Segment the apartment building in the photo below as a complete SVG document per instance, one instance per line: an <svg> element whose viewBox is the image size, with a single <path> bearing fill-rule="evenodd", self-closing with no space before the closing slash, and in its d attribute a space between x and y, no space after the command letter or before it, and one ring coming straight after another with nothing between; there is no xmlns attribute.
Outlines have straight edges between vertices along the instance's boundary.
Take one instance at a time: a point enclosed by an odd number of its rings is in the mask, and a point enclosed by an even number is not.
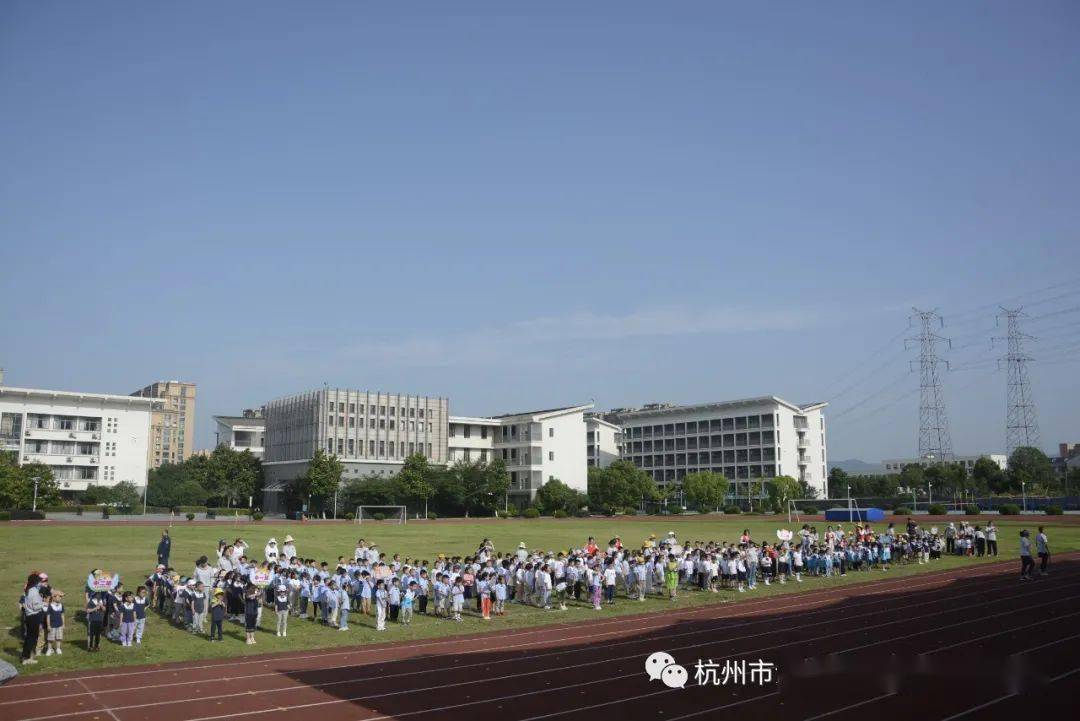
<svg viewBox="0 0 1080 721"><path fill-rule="evenodd" d="M82 491L92 485L110 486L126 481L142 487L147 481L151 419L157 400L130 396L8 387L0 386L0 451L13 453L19 464L40 463L49 466L62 491Z"/></svg>
<svg viewBox="0 0 1080 721"><path fill-rule="evenodd" d="M265 420L262 409L245 409L240 416L214 416L216 427L216 446L225 446L236 451L247 451L257 458L263 459L265 442Z"/></svg>
<svg viewBox="0 0 1080 721"><path fill-rule="evenodd" d="M605 421L620 427L619 455L650 473L658 484L676 483L689 473L710 471L724 474L731 482L731 498L759 498L764 495L764 480L781 475L787 475L806 482L815 488L823 499L827 494L827 452L824 414L825 402L799 406L773 395L746 399L693 405L651 404L638 408L616 408L604 415Z"/></svg>
<svg viewBox="0 0 1080 721"><path fill-rule="evenodd" d="M159 399L162 403L155 405L151 422L150 443L147 460L150 467L155 468L167 463L176 464L187 460L194 452L196 387L194 383L171 380L155 382L131 394L132 396Z"/></svg>
<svg viewBox="0 0 1080 721"><path fill-rule="evenodd" d="M582 492L587 492L587 452L585 440L587 431L584 413L592 408L591 404L488 417L470 417L454 416L449 419L448 459L451 464L460 461L500 459L505 462L511 481L507 501L521 507L527 506L535 496L537 490L550 480L556 479Z"/></svg>
<svg viewBox="0 0 1080 721"><path fill-rule="evenodd" d="M586 450L587 466L605 468L619 458L619 439L621 435L620 427L603 419L599 415L590 413L585 416L586 428Z"/></svg>
<svg viewBox="0 0 1080 721"><path fill-rule="evenodd" d="M264 406L265 440L263 458L266 496L263 509L270 512L282 509L280 495L292 480L303 475L316 448L338 457L344 466L344 480L370 474L395 475L409 455L421 452L431 463L445 464L448 456L447 443L448 400L443 398L364 391L340 388L324 388L271 401Z"/></svg>

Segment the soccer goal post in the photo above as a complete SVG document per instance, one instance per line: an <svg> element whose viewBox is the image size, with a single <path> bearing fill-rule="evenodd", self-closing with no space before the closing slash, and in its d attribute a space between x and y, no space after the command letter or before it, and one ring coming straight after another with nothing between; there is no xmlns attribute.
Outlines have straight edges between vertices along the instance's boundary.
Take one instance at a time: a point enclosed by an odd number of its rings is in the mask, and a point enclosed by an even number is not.
<svg viewBox="0 0 1080 721"><path fill-rule="evenodd" d="M400 505L383 506L365 505L359 505L356 510L355 521L357 524L361 524L365 521L371 522L376 521L392 521L404 525L407 523L407 511L406 506Z"/></svg>

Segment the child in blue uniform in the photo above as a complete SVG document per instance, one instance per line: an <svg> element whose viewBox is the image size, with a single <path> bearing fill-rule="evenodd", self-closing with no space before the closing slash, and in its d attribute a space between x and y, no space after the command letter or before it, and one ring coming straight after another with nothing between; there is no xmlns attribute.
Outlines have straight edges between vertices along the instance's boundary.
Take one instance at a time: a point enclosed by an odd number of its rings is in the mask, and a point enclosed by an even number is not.
<svg viewBox="0 0 1080 721"><path fill-rule="evenodd" d="M64 624L64 607L62 601L64 593L58 590L53 590L51 599L47 599L45 619L46 623L46 642L48 646L45 656L49 656L54 654L62 655L62 647Z"/></svg>

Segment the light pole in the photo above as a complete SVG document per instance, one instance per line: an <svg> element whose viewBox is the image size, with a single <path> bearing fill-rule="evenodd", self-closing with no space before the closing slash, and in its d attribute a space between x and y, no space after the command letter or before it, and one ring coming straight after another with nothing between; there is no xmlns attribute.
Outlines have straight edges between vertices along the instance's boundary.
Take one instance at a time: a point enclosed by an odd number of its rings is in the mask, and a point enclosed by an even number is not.
<svg viewBox="0 0 1080 721"><path fill-rule="evenodd" d="M1026 482L1022 480L1022 495L1023 509L1026 513Z"/></svg>
<svg viewBox="0 0 1080 721"><path fill-rule="evenodd" d="M928 488L928 507L933 504L932 503L932 482L928 482L927 484Z"/></svg>
<svg viewBox="0 0 1080 721"><path fill-rule="evenodd" d="M34 485L32 507L32 511L36 512L36 505L38 493L38 488L40 480L41 480L39 476L34 476L31 480L33 481Z"/></svg>

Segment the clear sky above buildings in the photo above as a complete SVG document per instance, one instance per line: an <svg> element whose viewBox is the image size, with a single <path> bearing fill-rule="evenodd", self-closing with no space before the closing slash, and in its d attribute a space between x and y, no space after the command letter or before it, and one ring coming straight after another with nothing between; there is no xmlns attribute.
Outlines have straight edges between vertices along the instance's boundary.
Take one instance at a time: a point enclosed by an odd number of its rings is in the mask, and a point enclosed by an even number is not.
<svg viewBox="0 0 1080 721"><path fill-rule="evenodd" d="M602 408L653 401L698 402L773 393L798 403L833 398L830 457L872 460L916 452L917 396L902 341L910 306L938 307L955 342L955 370L944 378L957 453L1003 450L1006 381L989 360L996 302L1030 303L1034 386L1045 448L1077 437L1080 307L1080 5L1074 2L817 3L495 2L296 2L70 3L8 0L0 8L0 284L4 300L0 360L11 385L128 393L156 379L181 378L199 384L198 446L213 443L211 417L323 384L449 396L454 413L489 414L593 400Z"/></svg>

